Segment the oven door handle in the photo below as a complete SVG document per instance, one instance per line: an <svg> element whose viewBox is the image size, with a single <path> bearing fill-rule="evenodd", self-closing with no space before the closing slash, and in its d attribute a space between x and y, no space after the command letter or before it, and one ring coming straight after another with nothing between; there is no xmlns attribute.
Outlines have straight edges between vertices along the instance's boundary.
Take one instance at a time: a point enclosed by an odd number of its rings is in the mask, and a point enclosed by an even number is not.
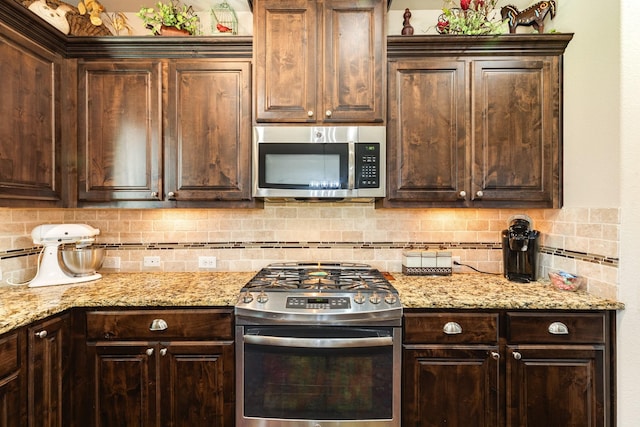
<svg viewBox="0 0 640 427"><path fill-rule="evenodd" d="M283 337L256 335L243 335L244 342L249 344L264 345L283 347L325 348L343 348L366 347L373 347L392 346L393 342L393 337L342 338L305 338Z"/></svg>

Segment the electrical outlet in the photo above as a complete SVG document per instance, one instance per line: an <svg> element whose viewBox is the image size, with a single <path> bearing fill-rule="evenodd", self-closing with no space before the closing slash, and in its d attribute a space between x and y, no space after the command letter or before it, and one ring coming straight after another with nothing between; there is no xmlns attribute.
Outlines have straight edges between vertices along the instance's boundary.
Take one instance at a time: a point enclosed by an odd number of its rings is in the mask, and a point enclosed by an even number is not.
<svg viewBox="0 0 640 427"><path fill-rule="evenodd" d="M121 264L121 258L119 257L105 257L102 267L108 269L119 269Z"/></svg>
<svg viewBox="0 0 640 427"><path fill-rule="evenodd" d="M216 257L210 256L202 256L198 257L198 266L199 268L212 269L216 268Z"/></svg>
<svg viewBox="0 0 640 427"><path fill-rule="evenodd" d="M461 273L462 267L460 264L461 260L460 256L452 256L452 272L455 273Z"/></svg>
<svg viewBox="0 0 640 427"><path fill-rule="evenodd" d="M147 267L160 267L160 263L161 261L159 256L145 256L144 259L144 266Z"/></svg>

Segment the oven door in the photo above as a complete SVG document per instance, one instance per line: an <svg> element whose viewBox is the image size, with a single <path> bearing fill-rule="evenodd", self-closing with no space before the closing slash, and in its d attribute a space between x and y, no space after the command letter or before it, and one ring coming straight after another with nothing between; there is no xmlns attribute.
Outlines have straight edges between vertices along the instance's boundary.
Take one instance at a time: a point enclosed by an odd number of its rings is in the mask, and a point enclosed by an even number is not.
<svg viewBox="0 0 640 427"><path fill-rule="evenodd" d="M384 327L255 326L237 326L237 389L238 393L236 426L241 427L312 427L359 426L400 427L400 328Z"/></svg>

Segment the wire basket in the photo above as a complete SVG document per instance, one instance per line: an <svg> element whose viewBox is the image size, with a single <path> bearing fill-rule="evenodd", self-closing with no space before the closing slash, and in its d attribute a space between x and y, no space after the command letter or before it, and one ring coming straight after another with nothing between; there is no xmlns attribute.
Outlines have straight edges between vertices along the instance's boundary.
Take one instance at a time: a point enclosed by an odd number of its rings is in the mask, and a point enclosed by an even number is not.
<svg viewBox="0 0 640 427"><path fill-rule="evenodd" d="M237 35L238 27L238 22L236 14L233 8L225 1L221 3L213 6L211 10L212 20L212 34L220 34Z"/></svg>

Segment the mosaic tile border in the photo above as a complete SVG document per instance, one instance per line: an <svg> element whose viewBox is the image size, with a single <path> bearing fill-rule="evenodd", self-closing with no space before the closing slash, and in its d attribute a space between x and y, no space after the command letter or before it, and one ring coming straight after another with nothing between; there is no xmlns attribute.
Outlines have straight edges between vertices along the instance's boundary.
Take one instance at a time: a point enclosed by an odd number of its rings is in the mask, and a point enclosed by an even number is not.
<svg viewBox="0 0 640 427"><path fill-rule="evenodd" d="M110 250L173 250L196 249L336 249L340 248L359 249L417 249L426 250L430 249L443 250L501 250L501 243L491 242L301 242L259 241L257 242L220 242L156 243L107 243L95 245ZM546 254L592 263L605 265L618 268L619 258L605 256L574 251L551 247L541 246L538 252ZM32 248L19 249L0 252L0 260L35 255L41 251L41 247L30 247Z"/></svg>

